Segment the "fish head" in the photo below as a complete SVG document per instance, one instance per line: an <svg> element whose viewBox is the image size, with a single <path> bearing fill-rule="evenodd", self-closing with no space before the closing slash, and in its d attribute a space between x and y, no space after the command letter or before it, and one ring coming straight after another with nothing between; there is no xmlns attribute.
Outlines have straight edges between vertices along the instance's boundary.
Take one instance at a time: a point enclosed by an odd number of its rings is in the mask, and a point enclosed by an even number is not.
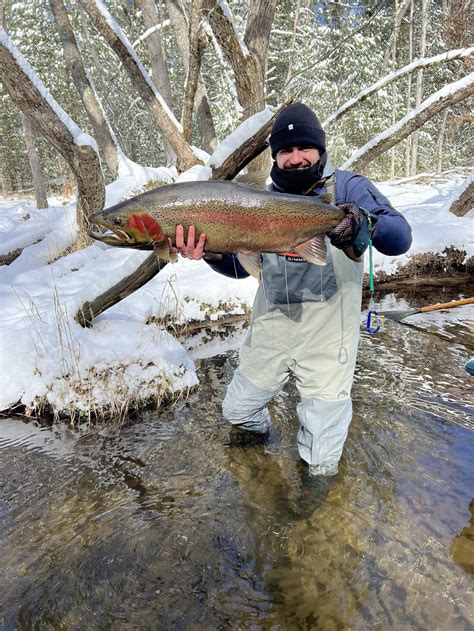
<svg viewBox="0 0 474 631"><path fill-rule="evenodd" d="M165 238L162 228L143 203L133 200L120 203L91 215L88 219L89 223L88 234L93 238L113 246L134 248L151 249L155 243L162 242Z"/></svg>

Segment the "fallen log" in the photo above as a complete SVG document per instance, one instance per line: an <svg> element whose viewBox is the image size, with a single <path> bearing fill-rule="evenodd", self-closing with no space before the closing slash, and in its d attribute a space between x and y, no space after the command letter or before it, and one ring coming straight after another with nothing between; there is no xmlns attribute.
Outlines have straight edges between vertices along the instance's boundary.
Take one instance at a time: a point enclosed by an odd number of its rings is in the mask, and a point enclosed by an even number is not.
<svg viewBox="0 0 474 631"><path fill-rule="evenodd" d="M161 260L153 253L131 274L112 287L102 294L95 298L92 302L86 301L80 308L75 316L75 320L83 327L89 327L93 326L94 318L107 309L120 301L147 283L168 264Z"/></svg>

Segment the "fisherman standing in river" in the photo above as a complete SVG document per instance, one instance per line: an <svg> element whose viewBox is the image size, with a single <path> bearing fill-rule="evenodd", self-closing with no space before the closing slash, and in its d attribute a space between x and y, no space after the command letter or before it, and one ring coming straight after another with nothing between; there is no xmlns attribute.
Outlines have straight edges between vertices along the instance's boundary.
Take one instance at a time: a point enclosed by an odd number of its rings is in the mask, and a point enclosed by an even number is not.
<svg viewBox="0 0 474 631"><path fill-rule="evenodd" d="M240 364L228 388L223 404L223 415L235 428L265 437L270 431L271 423L267 405L280 391L290 376L294 375L301 400L297 408L300 426L297 436L298 453L308 465L310 474L328 476L336 475L352 415L351 393L359 338L363 272L363 262L352 260L348 256L361 259L371 234L373 244L381 253L395 256L405 253L411 245L411 228L404 218L367 178L351 172L333 169L327 154L325 134L316 115L304 104L296 103L287 107L275 121L269 140L274 162L271 172L272 191L302 195L331 194L336 203L346 214L340 223L326 234L330 243L325 266L312 265L293 252L262 254L260 281L253 308L251 327L240 352ZM182 228L177 227L176 248L186 257L194 259L204 258L215 271L228 276L242 278L248 275L234 255L205 252L205 234L195 244L195 231L190 229L185 243Z"/></svg>

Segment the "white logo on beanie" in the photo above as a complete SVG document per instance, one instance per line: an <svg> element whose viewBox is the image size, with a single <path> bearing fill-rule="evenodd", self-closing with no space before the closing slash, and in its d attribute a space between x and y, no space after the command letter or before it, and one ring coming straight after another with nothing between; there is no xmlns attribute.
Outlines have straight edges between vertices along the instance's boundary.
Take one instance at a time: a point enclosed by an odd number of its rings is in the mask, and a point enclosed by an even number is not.
<svg viewBox="0 0 474 631"><path fill-rule="evenodd" d="M293 124L289 124L288 127L289 130L293 130Z"/></svg>

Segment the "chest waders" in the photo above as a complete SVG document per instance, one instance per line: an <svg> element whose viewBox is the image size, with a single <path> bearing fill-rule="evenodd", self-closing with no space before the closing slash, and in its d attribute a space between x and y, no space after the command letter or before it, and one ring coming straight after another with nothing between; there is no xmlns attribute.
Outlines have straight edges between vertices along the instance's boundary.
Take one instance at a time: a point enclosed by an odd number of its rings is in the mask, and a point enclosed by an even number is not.
<svg viewBox="0 0 474 631"><path fill-rule="evenodd" d="M229 422L244 429L264 433L270 428L270 418L266 406L278 393L293 374L301 399L297 409L300 426L297 436L297 444L300 457L310 465L313 473L332 475L336 473L352 416L351 392L359 338L363 269L363 264L352 261L342 252L328 243L336 285L334 293L327 299L322 295L305 299L305 287L300 287L301 301L289 304L273 304L267 300L264 290L265 284L271 284L265 277L266 268L263 264L261 280L254 304L251 327L240 351L240 365L235 373L223 403L223 415ZM324 188L336 199L336 182L331 177ZM307 266L312 273L317 266L304 262L290 265ZM287 280L291 284L291 268Z"/></svg>

